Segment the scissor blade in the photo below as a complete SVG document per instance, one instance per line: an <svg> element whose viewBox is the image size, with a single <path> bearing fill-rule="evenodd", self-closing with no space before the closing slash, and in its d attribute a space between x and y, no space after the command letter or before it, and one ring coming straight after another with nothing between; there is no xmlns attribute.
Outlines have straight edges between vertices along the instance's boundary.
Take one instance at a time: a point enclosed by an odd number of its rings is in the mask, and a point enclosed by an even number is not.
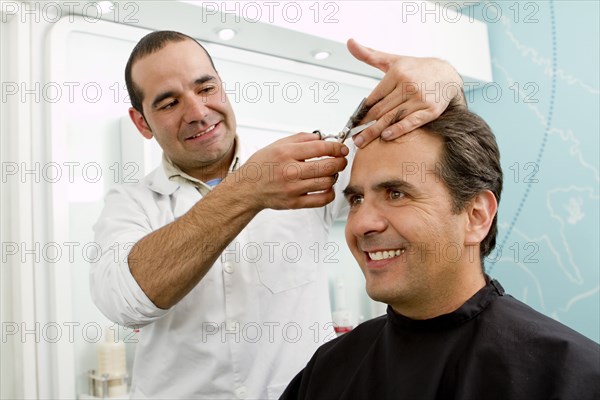
<svg viewBox="0 0 600 400"><path fill-rule="evenodd" d="M362 118L364 113L365 105L367 99L363 97L363 99L358 106L354 112L350 117L346 124L342 130L345 133L349 131L355 127L357 123L359 123Z"/></svg>
<svg viewBox="0 0 600 400"><path fill-rule="evenodd" d="M356 127L366 115L370 109L370 107L367 107L366 104L367 99L365 98L364 98L354 113L351 118L353 124L349 127L351 128Z"/></svg>
<svg viewBox="0 0 600 400"><path fill-rule="evenodd" d="M373 120L371 121L366 123L355 127L351 129L350 130L346 135L345 139L347 139L356 135L360 133L372 125L377 122L377 120Z"/></svg>

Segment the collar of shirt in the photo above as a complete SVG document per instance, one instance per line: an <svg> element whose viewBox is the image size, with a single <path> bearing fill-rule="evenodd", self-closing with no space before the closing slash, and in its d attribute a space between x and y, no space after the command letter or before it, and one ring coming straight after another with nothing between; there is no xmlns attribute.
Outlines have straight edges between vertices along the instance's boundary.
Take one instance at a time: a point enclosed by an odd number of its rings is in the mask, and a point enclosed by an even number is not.
<svg viewBox="0 0 600 400"><path fill-rule="evenodd" d="M476 293L459 308L453 312L425 320L414 320L405 316L398 314L388 305L387 314L388 320L396 330L407 331L429 332L450 329L467 322L475 318L482 312L497 298L504 295L504 290L498 281L491 279L486 275L486 285Z"/></svg>
<svg viewBox="0 0 600 400"><path fill-rule="evenodd" d="M183 171L168 158L164 152L163 153L162 164L166 175L169 180L181 184L191 184L205 197L220 180L215 179L205 182L191 176ZM240 150L239 139L236 134L234 147L235 146L234 156L231 164L229 168L229 172L233 172L239 167L240 161Z"/></svg>

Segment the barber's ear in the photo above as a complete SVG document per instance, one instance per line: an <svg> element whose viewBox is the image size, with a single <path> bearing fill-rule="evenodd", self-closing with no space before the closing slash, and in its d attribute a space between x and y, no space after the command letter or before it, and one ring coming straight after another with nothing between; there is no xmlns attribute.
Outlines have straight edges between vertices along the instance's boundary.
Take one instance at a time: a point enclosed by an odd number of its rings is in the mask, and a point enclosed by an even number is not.
<svg viewBox="0 0 600 400"><path fill-rule="evenodd" d="M490 190L486 190L479 193L470 203L467 209L467 217L468 217L465 234L465 244L477 244L482 242L488 233L491 225L496 214L498 205L494 195Z"/></svg>
<svg viewBox="0 0 600 400"><path fill-rule="evenodd" d="M139 111L132 107L130 107L128 111L129 111L129 115L132 121L135 125L140 133L147 139L150 139L154 136L144 117Z"/></svg>

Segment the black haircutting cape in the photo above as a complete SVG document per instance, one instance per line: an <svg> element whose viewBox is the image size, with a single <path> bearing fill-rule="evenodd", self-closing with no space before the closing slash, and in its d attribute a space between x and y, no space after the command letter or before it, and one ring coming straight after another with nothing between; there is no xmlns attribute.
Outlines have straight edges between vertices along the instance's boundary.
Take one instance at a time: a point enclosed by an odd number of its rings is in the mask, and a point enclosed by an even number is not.
<svg viewBox="0 0 600 400"><path fill-rule="evenodd" d="M413 320L397 314L388 306L387 315L363 323L350 332L320 347L306 366L288 386L281 399L331 400L350 399L372 400L393 399L422 400L437 399L488 400L556 400L561 399L584 400L600 400L600 345L506 294L498 282L492 280L455 312L427 320Z"/></svg>

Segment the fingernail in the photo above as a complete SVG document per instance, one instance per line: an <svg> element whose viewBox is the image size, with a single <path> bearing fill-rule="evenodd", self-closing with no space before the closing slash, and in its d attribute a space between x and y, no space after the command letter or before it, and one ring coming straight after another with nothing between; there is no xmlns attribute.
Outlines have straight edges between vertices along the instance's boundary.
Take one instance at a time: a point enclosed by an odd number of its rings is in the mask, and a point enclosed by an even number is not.
<svg viewBox="0 0 600 400"><path fill-rule="evenodd" d="M363 144L364 143L364 139L360 136L358 136L354 141L355 145L360 148Z"/></svg>
<svg viewBox="0 0 600 400"><path fill-rule="evenodd" d="M341 149L341 154L345 156L349 154L349 150L347 146L343 146Z"/></svg>
<svg viewBox="0 0 600 400"><path fill-rule="evenodd" d="M391 138L392 134L393 133L389 130L385 130L381 133L381 137L385 140L387 140Z"/></svg>

